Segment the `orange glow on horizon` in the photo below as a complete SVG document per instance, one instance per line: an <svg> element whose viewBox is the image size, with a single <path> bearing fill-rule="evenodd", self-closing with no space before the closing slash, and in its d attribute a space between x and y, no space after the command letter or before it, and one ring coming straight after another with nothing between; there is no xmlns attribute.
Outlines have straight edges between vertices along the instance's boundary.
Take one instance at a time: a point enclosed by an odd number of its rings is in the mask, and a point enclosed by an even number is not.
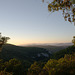
<svg viewBox="0 0 75 75"><path fill-rule="evenodd" d="M35 44L40 44L53 43L68 43L72 41L59 41L61 40L57 41L51 41L53 40L49 41L37 41L31 40L33 41L29 40L25 41L27 40L21 40L13 41L15 40L11 40L9 41L8 42L8 43L16 45L22 45Z"/></svg>

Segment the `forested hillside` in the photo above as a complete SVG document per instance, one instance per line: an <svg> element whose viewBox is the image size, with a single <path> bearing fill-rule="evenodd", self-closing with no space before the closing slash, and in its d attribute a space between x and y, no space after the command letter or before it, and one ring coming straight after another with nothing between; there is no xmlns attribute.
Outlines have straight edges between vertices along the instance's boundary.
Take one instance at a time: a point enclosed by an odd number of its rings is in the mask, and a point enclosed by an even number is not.
<svg viewBox="0 0 75 75"><path fill-rule="evenodd" d="M45 63L41 63L39 64L38 62L34 62L34 64L32 64L30 68L28 70L28 75L75 75L75 47L73 46L71 46L63 50L57 52L53 54L51 58L49 59L51 60L47 60L49 61Z"/></svg>
<svg viewBox="0 0 75 75"><path fill-rule="evenodd" d="M56 59L60 59L58 58L64 57L65 54L71 54L75 52L75 46L71 46L67 48L59 51L55 53L54 52L51 58Z"/></svg>
<svg viewBox="0 0 75 75"><path fill-rule="evenodd" d="M61 58L57 60L53 59L48 60L48 61L45 65L44 63L44 67L43 65L36 62L33 63L35 64L32 64L30 68L29 67L27 75L75 75L75 53L73 54L70 55L70 54L64 56L64 58Z"/></svg>
<svg viewBox="0 0 75 75"><path fill-rule="evenodd" d="M66 48L72 45L70 44L71 45L67 44L61 43L63 44L58 45L60 44L48 45L44 44L46 45L28 45L23 47L34 47L43 48L49 51L49 53L54 53L61 50Z"/></svg>
<svg viewBox="0 0 75 75"><path fill-rule="evenodd" d="M53 54L52 54L52 56L51 56L49 58L47 57L45 58L44 56L43 58L38 60L37 62L36 60L33 60L33 62L31 62L31 57L32 55L30 56L30 58L28 57L29 59L28 60L26 59L21 60L21 58L19 58L18 56L17 57L14 57L14 55L16 51L18 52L18 51L13 49L13 46L11 45L12 46L12 50L14 50L14 52L10 50L10 48L9 45L5 46L8 47L6 50L8 51L5 52L9 52L10 51L10 54L9 55L7 55L7 53L6 54L2 56L3 59L0 59L0 75L2 74L2 75L75 75L75 47L74 46L71 46L63 50L60 51ZM31 49L30 48L27 48L28 50L25 51L31 52L30 50L32 50L33 52L35 52L35 53L39 51L41 52L44 50L40 51L41 49L39 48L40 50L37 49L36 48L33 48L31 47ZM15 58L11 58L11 57L9 58L9 55L11 55L12 54L13 57ZM4 56L7 56L9 59L5 58ZM2 55L5 50L3 50ZM17 46L14 47L17 49ZM21 53L22 51L19 50ZM28 60L30 60L29 62ZM23 48L26 49L26 48ZM45 59L45 60L42 60ZM8 49L9 48L9 50ZM36 51L36 52L35 51ZM24 52L23 52L24 53ZM12 53L13 53L13 54ZM17 54L17 53L16 53ZM19 54L19 53L18 53ZM31 54L31 53L30 53ZM37 58L37 57L36 57Z"/></svg>
<svg viewBox="0 0 75 75"><path fill-rule="evenodd" d="M17 46L8 44L4 46L2 51L1 54L2 59L4 59L6 61L11 59L14 58L24 61L25 60L30 62L39 61L46 61L50 58L51 54L45 49L44 48L32 47L25 47Z"/></svg>

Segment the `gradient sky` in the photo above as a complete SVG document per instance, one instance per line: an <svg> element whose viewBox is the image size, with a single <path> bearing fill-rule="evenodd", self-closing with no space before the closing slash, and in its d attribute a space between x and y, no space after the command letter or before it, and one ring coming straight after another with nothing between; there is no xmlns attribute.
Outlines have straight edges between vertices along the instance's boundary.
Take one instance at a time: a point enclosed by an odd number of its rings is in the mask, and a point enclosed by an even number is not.
<svg viewBox="0 0 75 75"><path fill-rule="evenodd" d="M72 24L68 22L65 21L61 11L52 13L49 12L47 6L48 6L48 2L47 4L46 2L47 0L45 2L45 3L42 3L42 0L0 0L0 32L1 32L3 36L9 36L11 38L8 42L12 44L18 45L23 44L40 43L62 43L71 42L72 38L75 34L75 28L74 24Z"/></svg>

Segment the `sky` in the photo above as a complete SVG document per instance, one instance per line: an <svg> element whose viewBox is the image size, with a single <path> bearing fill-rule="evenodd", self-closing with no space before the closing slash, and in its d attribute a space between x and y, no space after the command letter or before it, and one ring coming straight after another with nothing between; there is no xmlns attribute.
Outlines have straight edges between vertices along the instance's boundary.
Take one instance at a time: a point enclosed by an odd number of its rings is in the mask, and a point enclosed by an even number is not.
<svg viewBox="0 0 75 75"><path fill-rule="evenodd" d="M75 28L74 24L72 24L68 22L65 21L63 15L62 16L62 11L52 13L48 11L48 5L47 0L43 3L42 0L0 0L0 32L1 32L3 36L7 36L11 38L8 42L9 43L17 45L31 44L36 43L34 44L41 43L66 43L71 42L72 39L75 34Z"/></svg>

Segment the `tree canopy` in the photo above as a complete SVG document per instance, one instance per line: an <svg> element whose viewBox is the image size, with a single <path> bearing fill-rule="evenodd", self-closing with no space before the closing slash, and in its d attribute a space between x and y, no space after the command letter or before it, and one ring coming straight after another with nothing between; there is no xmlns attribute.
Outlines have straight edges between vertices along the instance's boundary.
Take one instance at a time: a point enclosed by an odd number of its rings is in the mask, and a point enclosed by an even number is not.
<svg viewBox="0 0 75 75"><path fill-rule="evenodd" d="M0 52L2 50L2 46L7 43L7 40L11 39L8 37L2 36L0 32Z"/></svg>
<svg viewBox="0 0 75 75"><path fill-rule="evenodd" d="M68 21L72 23L73 22L75 26L75 0L53 0L52 2L48 4L48 10L51 12L53 12L61 10L63 12L63 16L66 22L67 21ZM42 0L43 2L45 1L43 0Z"/></svg>

